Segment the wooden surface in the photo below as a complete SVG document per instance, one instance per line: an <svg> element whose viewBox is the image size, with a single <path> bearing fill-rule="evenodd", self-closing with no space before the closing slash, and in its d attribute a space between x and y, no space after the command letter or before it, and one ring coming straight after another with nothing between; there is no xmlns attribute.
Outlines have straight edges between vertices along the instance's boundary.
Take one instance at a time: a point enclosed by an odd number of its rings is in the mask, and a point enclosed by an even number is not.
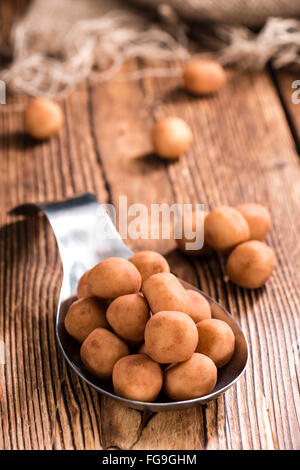
<svg viewBox="0 0 300 470"><path fill-rule="evenodd" d="M291 83L297 76L267 71L259 74L232 73L225 89L213 98L193 99L179 88L176 79L150 79L92 86L84 82L62 105L66 123L59 136L38 145L24 135L22 113L7 106L0 108L0 192L1 223L0 236L0 337L6 346L6 366L0 366L0 381L4 389L0 412L0 449L288 449L299 448L299 358L300 170L299 163L300 105L291 104ZM84 191L93 191L101 201L117 204L120 195L128 195L128 203L201 202L211 206L256 201L266 204L272 212L273 226L267 241L276 251L277 269L265 289L249 291L235 287L224 279L224 259L217 255L200 259L188 258L179 252L172 241L127 241L132 249L155 249L166 254L174 273L199 287L224 305L241 325L250 343L250 360L246 373L237 384L216 401L204 406L180 412L150 414L124 408L111 399L103 398L79 380L66 364L55 340L54 324L62 273L54 238L44 218L23 219L9 216L8 211L16 205L26 202L64 199ZM191 150L178 162L168 165L151 155L148 132L157 118L174 114L185 119L192 128L195 140ZM127 65L126 71L137 69L141 64L133 62Z"/></svg>

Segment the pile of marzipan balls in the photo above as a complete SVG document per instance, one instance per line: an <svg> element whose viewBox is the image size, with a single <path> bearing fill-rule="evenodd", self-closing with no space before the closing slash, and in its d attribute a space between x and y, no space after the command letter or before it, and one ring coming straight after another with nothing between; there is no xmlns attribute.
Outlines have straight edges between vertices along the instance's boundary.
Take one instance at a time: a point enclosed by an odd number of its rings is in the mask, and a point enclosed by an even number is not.
<svg viewBox="0 0 300 470"><path fill-rule="evenodd" d="M115 257L104 260L83 275L78 284L78 300L72 303L65 317L65 327L68 333L81 344L80 352L81 360L88 371L102 380L112 380L115 394L128 399L144 402L153 402L163 388L166 395L173 400L179 401L201 397L212 392L217 382L217 369L228 363L234 354L235 342L234 333L226 322L211 318L211 310L209 302L197 291L184 288L180 282L170 271L169 264L161 254L151 251L136 252L129 260Z"/></svg>
<svg viewBox="0 0 300 470"><path fill-rule="evenodd" d="M186 244L195 241L196 237L194 233L201 228L201 221L196 219L196 212L191 213L191 219L188 226L191 227L191 234L188 233L180 239L176 240L178 247L185 253L191 255L204 255L213 250L227 254L226 271L230 280L241 287L252 289L262 287L270 277L275 267L275 255L273 249L263 242L269 232L271 224L271 217L267 208L261 204L253 203L246 203L234 207L224 206L216 207L209 212L204 214L204 246L199 250L194 251L186 249ZM183 228L186 221L182 220L180 223Z"/></svg>

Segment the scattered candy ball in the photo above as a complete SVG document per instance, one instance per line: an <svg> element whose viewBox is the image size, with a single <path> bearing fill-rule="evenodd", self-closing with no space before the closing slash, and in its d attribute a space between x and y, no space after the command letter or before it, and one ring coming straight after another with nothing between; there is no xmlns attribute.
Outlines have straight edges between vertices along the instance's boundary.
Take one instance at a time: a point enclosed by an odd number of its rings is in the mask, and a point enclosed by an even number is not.
<svg viewBox="0 0 300 470"><path fill-rule="evenodd" d="M191 318L183 312L171 311L160 311L151 317L146 326L145 331L145 345L148 355L157 362L164 364L184 361L191 357L197 346L198 338L197 327Z"/></svg>
<svg viewBox="0 0 300 470"><path fill-rule="evenodd" d="M77 288L77 297L80 298L89 297L90 294L88 286L87 279L89 271L86 271L79 280Z"/></svg>
<svg viewBox="0 0 300 470"><path fill-rule="evenodd" d="M107 328L108 326L105 313L106 309L106 302L96 298L82 298L72 303L68 311L64 322L67 332L79 342L83 342L92 331L99 327L103 328Z"/></svg>
<svg viewBox="0 0 300 470"><path fill-rule="evenodd" d="M271 248L261 241L251 240L237 246L229 255L226 265L226 270L230 280L239 286L251 289L262 287L270 277L275 267L275 256L274 252Z"/></svg>
<svg viewBox="0 0 300 470"><path fill-rule="evenodd" d="M115 364L112 377L114 390L117 395L132 400L147 402L153 402L159 394L163 384L163 374L160 365L144 354L134 354L122 358Z"/></svg>
<svg viewBox="0 0 300 470"><path fill-rule="evenodd" d="M226 75L224 70L221 65L217 62L212 60L193 60L186 64L183 70L183 77L184 87L190 92L196 95L204 95L211 94L219 90L224 84L226 80Z"/></svg>
<svg viewBox="0 0 300 470"><path fill-rule="evenodd" d="M165 272L169 273L170 269L169 265L166 259L159 253L153 251L149 251L145 250L146 251L141 251L134 254L129 260L132 264L133 263L140 273L142 278L143 283L148 277L154 274L160 273L161 272Z"/></svg>
<svg viewBox="0 0 300 470"><path fill-rule="evenodd" d="M205 239L208 245L217 251L228 251L238 244L249 240L250 232L248 224L246 220L238 210L228 206L220 206L210 211L206 217L204 231L205 229Z"/></svg>
<svg viewBox="0 0 300 470"><path fill-rule="evenodd" d="M175 229L175 234L180 233L179 228L179 224L182 229L182 237L175 240L179 249L183 252L188 255L195 255L200 256L209 253L210 249L205 242L203 221L205 226L205 221L207 213L199 215L195 210L191 214L191 220L187 222L186 216L183 216L181 221L176 224ZM188 248L187 244L196 242L196 236L195 234L197 230L203 230L203 234L204 242L203 247L199 249L192 249Z"/></svg>
<svg viewBox="0 0 300 470"><path fill-rule="evenodd" d="M192 318L195 323L197 323L203 320L211 318L211 309L209 303L203 295L196 291L191 289L187 289L186 292L188 296L187 305L185 312L187 314Z"/></svg>
<svg viewBox="0 0 300 470"><path fill-rule="evenodd" d="M108 322L116 334L126 341L131 344L141 343L144 338L144 332L146 324L150 317L150 312L148 304L145 299L141 294L127 294L119 297L112 301L107 310L106 316Z"/></svg>
<svg viewBox="0 0 300 470"><path fill-rule="evenodd" d="M159 273L151 276L142 284L142 291L148 302L152 313L155 314L158 312L166 310L169 311L177 311L184 312L186 307L187 297L185 289L176 277L170 273Z"/></svg>
<svg viewBox="0 0 300 470"><path fill-rule="evenodd" d="M80 351L81 359L88 371L100 378L104 380L107 380L111 378L114 366L117 361L123 357L129 355L129 349L125 342L109 330L102 328L97 328L91 332L82 344Z"/></svg>
<svg viewBox="0 0 300 470"><path fill-rule="evenodd" d="M213 361L208 357L202 354L194 353L188 360L175 364L170 365L164 372L164 390L169 397L175 401L192 399L204 396L210 394L213 390L217 381L217 369Z"/></svg>
<svg viewBox="0 0 300 470"><path fill-rule="evenodd" d="M269 232L271 224L271 216L267 208L261 204L251 203L247 203L237 206L236 208L243 216L246 220L248 224L250 231L250 240L257 240L262 241L265 239Z"/></svg>
<svg viewBox="0 0 300 470"><path fill-rule="evenodd" d="M59 105L49 99L43 98L35 98L29 102L26 108L24 117L25 125L25 131L34 138L40 140L47 139L56 134L62 126L63 122L63 114Z"/></svg>
<svg viewBox="0 0 300 470"><path fill-rule="evenodd" d="M124 295L139 292L142 282L140 273L132 263L122 258L113 257L105 260L99 263L93 268L89 272L87 279L88 288L91 295L106 299L112 299Z"/></svg>
<svg viewBox="0 0 300 470"><path fill-rule="evenodd" d="M234 352L235 344L235 337L233 332L229 325L225 322L217 319L208 319L202 321L197 324L198 336L199 337L196 351L209 357L215 364L217 368L222 367L229 362Z"/></svg>
<svg viewBox="0 0 300 470"><path fill-rule="evenodd" d="M179 118L175 117L169 117L161 120L155 124L152 130L152 142L155 152L161 157L165 159L175 159L187 151L191 144L192 138L192 134L190 129L186 122Z"/></svg>

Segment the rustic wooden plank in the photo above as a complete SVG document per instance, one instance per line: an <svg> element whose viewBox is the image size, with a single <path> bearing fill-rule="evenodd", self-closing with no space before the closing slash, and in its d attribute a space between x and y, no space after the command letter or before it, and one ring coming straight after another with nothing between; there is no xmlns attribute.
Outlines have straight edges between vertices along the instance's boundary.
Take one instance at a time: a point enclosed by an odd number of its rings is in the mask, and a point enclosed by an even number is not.
<svg viewBox="0 0 300 470"><path fill-rule="evenodd" d="M222 281L223 260L213 256L205 260L189 260L174 249L173 241L151 242L153 248L169 251L168 258L175 272L222 301L241 322L252 344L253 358L260 354L264 359L259 366L251 363L244 379L217 402L195 412L159 414L141 424L141 418L138 412L102 402L100 414L99 399L72 375L60 357L57 366L57 350L54 339L54 320L60 273L57 267L57 254L52 238L46 230L45 220L23 222L16 227L8 227L8 232L1 245L4 254L17 250L18 255L6 276L13 288L29 280L28 296L21 301L28 318L28 324L19 329L19 341L34 347L33 331L39 331L39 340L43 345L43 356L39 350L32 356L28 347L26 359L40 373L32 377L32 383L28 390L11 374L5 384L13 390L23 390L21 402L16 393L14 403L10 403L10 415L3 416L3 435L11 435L11 444L6 439L5 447L22 448L100 448L100 438L104 447L134 448L271 448L292 446L297 435L295 425L289 423L291 413L280 399L285 390L279 383L285 373L292 373L292 364L286 369L275 365L279 362L277 346L281 347L283 356L289 353L280 338L283 325L278 313L287 308L288 325L284 334L291 335L295 341L294 318L289 309L297 307L291 267L284 260L285 284L289 289L290 299L282 291L282 279L274 277L275 286L266 289L277 294L275 300L262 302L258 294L251 292L247 293L228 285ZM242 128L244 144L235 138L235 144L248 147L248 130L259 132L261 126L270 130L280 127L288 149L279 162L276 152L278 139L262 133L249 152L257 167L257 154L264 150L257 171L245 160L246 170L240 164L238 151L233 148L229 161L223 150L228 133L224 134L218 145L199 142L211 152L210 159L201 159L201 171L195 150L176 165L167 166L151 157L136 157L149 153L148 132L150 126L144 110L144 90L135 83L126 83L121 90L120 85L111 84L87 90L84 86L67 101L65 108L68 123L58 139L37 146L17 133L22 129L21 115L1 115L6 144L3 149L3 181L9 181L11 188L6 197L5 210L22 201L53 199L71 195L86 188L95 191L103 202L110 200L116 204L120 194L128 193L129 203L137 201L146 203L166 201L206 202L211 197L212 201L238 203L241 195L232 194L231 176L243 179L250 174L263 181L262 200L266 202L266 179L271 178L275 189L268 187L267 202L277 188L276 178L290 182L291 174L297 171L297 164L292 151L292 143L278 102L269 123L270 116L262 114L263 120L259 125L248 121ZM217 110L228 106L224 94L217 96L213 114L211 101L188 100L190 116L185 116L191 125L208 130L204 125L192 121L202 113L204 121L220 123ZM260 106L260 91L269 89L271 106L276 97L266 77L262 75L252 88L252 95L246 101L245 107ZM26 265L28 273L23 282L13 277L22 257L22 240L24 236L29 242ZM7 360L14 363L23 356L17 354L16 329L9 322L5 328L11 332L8 341L13 357ZM224 160L218 166L222 178L226 177L226 188L218 189L218 171L210 173L209 165L220 158L220 152ZM251 180L255 187L244 185L242 200L253 199L253 189L260 195L259 182ZM272 238L279 235L279 242L283 239L281 223L282 210L279 205L280 212ZM294 243L297 220L289 221L294 230L285 240L285 247ZM20 285L6 300L11 312L16 295L22 295ZM228 128L235 127L234 109L226 114ZM117 115L111 115L109 110L114 99L118 100ZM29 398L39 387L45 391L31 402ZM80 104L81 131L74 128L79 119L76 111ZM193 190L186 194L192 175L196 182ZM36 423L29 436L26 430L31 420ZM94 441L88 428L92 421L96 436ZM134 99L137 107L128 111L128 103ZM135 247L150 246L144 241L137 241ZM44 413L47 400L49 411L48 424ZM51 344L51 361L44 353ZM175 113L183 116L183 98L179 109ZM38 235L33 251L29 241ZM165 104L162 99L157 112L163 112ZM294 396L288 387L288 398L293 404ZM265 147L264 138L268 138L273 145ZM80 414L86 418L86 424L80 424ZM255 316L245 314L253 307ZM244 76L244 87L251 80ZM103 169L96 165L101 157ZM12 435L8 434L6 426L13 429ZM168 436L167 430L173 428L172 437ZM97 131L97 135L89 129L90 124ZM126 126L129 132L117 132ZM25 401L29 409L19 407ZM292 429L284 430L286 421ZM21 415L25 426L16 418ZM199 430L190 437L191 429ZM289 201L290 194L281 194ZM83 438L81 426L87 431ZM109 139L111 132L118 138ZM200 195L196 191L206 187ZM274 323L274 312L279 323ZM46 327L49 337L43 335ZM277 344L274 348L274 331ZM128 429L133 430L128 439ZM212 185L206 185L209 177ZM103 192L108 187L110 194ZM87 147L83 148L83 138ZM283 248L279 245L279 255ZM49 316L42 315L46 310ZM9 175L17 177L15 181Z"/></svg>
<svg viewBox="0 0 300 470"><path fill-rule="evenodd" d="M169 258L174 271L187 279L196 279L204 290L222 302L241 323L252 345L251 361L245 377L222 398L202 411L205 439L190 444L196 448L290 448L298 444L297 402L298 398L294 368L287 346L297 341L296 326L299 311L297 266L290 260L290 250L294 251L298 246L297 235L300 226L297 217L297 201L291 188L298 183L299 167L290 132L277 95L267 74L255 75L234 74L226 88L216 97L200 100L189 97L180 89L174 90L177 86L176 80L144 80L140 91L136 83L110 84L93 88L94 120L106 178L112 189L112 201L117 204L118 196L127 193L130 200L148 204L169 198L169 202L202 202L212 205L223 203L236 204L242 201L256 200L269 206L273 215L273 230L268 242L274 246L278 259L278 269L266 289L256 292L239 289L224 281L224 259L214 255L206 260L190 260L172 251ZM167 166L149 156L149 129L156 118L172 114L180 115L192 126L196 142L188 155L175 164ZM165 441L162 437L166 415L160 414L150 421L157 425L149 430L145 427L135 447L164 445ZM170 445L184 446L191 416L172 413L167 417L172 423L172 435ZM132 169L132 162L136 162L137 153L141 154L139 177ZM161 251L175 249L171 242L165 241L157 245ZM199 415L193 419L195 428L199 427ZM119 128L125 125L126 120L127 133L120 133ZM115 113L111 116L112 102L117 103ZM111 133L117 137L113 142L107 139ZM157 183L157 173L161 171L161 184ZM184 424L178 430L178 420ZM144 242L141 247L149 246L149 242ZM145 108L150 111L145 116Z"/></svg>
<svg viewBox="0 0 300 470"><path fill-rule="evenodd" d="M1 185L6 195L1 200L1 216L3 225L1 230L2 270L1 298L3 317L0 335L5 341L8 352L5 379L6 395L3 402L2 424L4 448L101 448L100 404L98 395L85 386L66 366L57 348L55 337L54 324L61 278L61 269L54 240L44 219L21 221L11 225L12 219L5 214L8 209L19 203L37 200L42 201L59 199L87 190L95 192L104 203L107 199L101 172L94 149L89 124L86 87L83 86L73 98L64 105L65 112L73 116L66 119L66 125L59 136L48 143L36 144L22 135L23 122L21 113L1 113ZM80 128L76 128L80 106L85 108L80 113Z"/></svg>
<svg viewBox="0 0 300 470"><path fill-rule="evenodd" d="M290 130L275 88L269 74L245 75L235 73L223 92L212 98L196 99L187 96L174 79L113 82L97 86L81 85L63 104L65 125L58 137L38 145L23 135L22 114L13 110L0 114L0 217L0 277L1 293L0 338L6 340L7 366L0 366L0 380L4 385L0 424L0 448L11 449L99 449L103 448L170 449L287 449L299 447L297 333L299 314L299 217L299 164ZM117 207L119 196L128 195L128 204L137 202L149 205L154 202L202 202L210 206L222 203L236 204L254 199L269 206L273 216L273 229L268 241L275 249L278 261L277 270L265 289L255 292L236 288L224 279L224 258L215 255L202 259L190 259L178 252L172 241L127 240L131 249L152 248L165 253L175 273L201 288L226 306L241 324L251 344L251 359L245 376L222 397L206 406L185 411L151 415L122 407L116 402L101 397L80 381L66 365L55 341L54 325L61 275L61 271L54 239L44 218L24 220L7 216L7 211L16 204L65 198L86 190L94 192L102 202L113 202ZM192 149L178 162L168 165L152 156L148 132L156 119L169 114L181 115L192 127L195 139ZM126 73L136 68L134 63L127 66Z"/></svg>

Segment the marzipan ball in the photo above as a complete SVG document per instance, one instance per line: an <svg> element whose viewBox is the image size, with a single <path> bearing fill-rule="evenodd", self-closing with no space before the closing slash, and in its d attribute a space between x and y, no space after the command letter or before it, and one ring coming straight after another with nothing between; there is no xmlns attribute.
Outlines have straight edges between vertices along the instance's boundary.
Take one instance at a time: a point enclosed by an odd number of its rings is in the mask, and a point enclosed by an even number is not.
<svg viewBox="0 0 300 470"><path fill-rule="evenodd" d="M217 62L212 60L193 60L186 64L183 71L183 80L185 88L192 93L196 95L204 95L213 93L223 86L226 80L226 75L224 70L221 65Z"/></svg>
<svg viewBox="0 0 300 470"><path fill-rule="evenodd" d="M210 394L213 390L217 381L217 369L213 361L208 357L202 354L195 353L187 360L177 364L170 365L164 372L164 388L167 395L172 399L176 401L186 400L198 398Z"/></svg>
<svg viewBox="0 0 300 470"><path fill-rule="evenodd" d="M186 308L185 313L189 315L193 320L196 323L203 320L211 318L211 310L209 302L207 301L205 297L195 290L187 289L186 292L188 295L188 299Z"/></svg>
<svg viewBox="0 0 300 470"><path fill-rule="evenodd" d="M176 224L175 231L175 235L178 228L179 224L181 224L182 230L182 237L175 240L179 249L183 252L188 255L195 255L199 256L209 253L210 249L206 243L204 237L204 243L201 249L188 249L187 244L196 242L196 235L194 235L197 229L199 230L203 230L203 238L204 236L204 228L202 222L202 217L203 217L205 226L205 220L207 213L204 214L204 218L201 214L197 221L197 212L193 211L191 215L191 219L185 230L184 230L186 218L187 217L183 216L181 221ZM189 234L189 226L191 229Z"/></svg>
<svg viewBox="0 0 300 470"><path fill-rule="evenodd" d="M146 324L150 316L150 310L148 304L145 299L141 294L129 294L117 298L111 302L107 310L107 320L115 333L126 341L132 344L142 343L144 337L144 332Z"/></svg>
<svg viewBox="0 0 300 470"><path fill-rule="evenodd" d="M205 220L205 239L209 246L218 251L228 251L238 244L243 242L249 240L250 234L248 223L238 210L227 206L220 206L210 211Z"/></svg>
<svg viewBox="0 0 300 470"><path fill-rule="evenodd" d="M228 258L226 266L227 273L231 281L238 285L249 289L262 287L270 277L275 267L275 255L273 250L263 242L252 240L237 246L231 253Z"/></svg>
<svg viewBox="0 0 300 470"><path fill-rule="evenodd" d="M237 206L236 208L243 216L247 220L250 231L250 240L258 240L263 241L266 237L269 232L271 224L271 218L270 214L268 210L265 206L259 204L253 203L247 203Z"/></svg>
<svg viewBox="0 0 300 470"><path fill-rule="evenodd" d="M215 364L218 368L222 367L229 362L234 352L235 344L235 337L233 332L229 325L225 322L217 319L208 319L200 322L197 325L199 339L196 351L197 352L209 357Z"/></svg>
<svg viewBox="0 0 300 470"><path fill-rule="evenodd" d="M80 298L89 297L90 293L89 292L87 280L88 275L89 271L86 271L81 277L79 280L77 288L77 297Z"/></svg>
<svg viewBox="0 0 300 470"><path fill-rule="evenodd" d="M152 316L148 322L145 329L145 345L148 355L157 362L164 364L168 363L185 361L192 355L196 348L198 339L197 327L191 318L183 312L171 311L161 311Z"/></svg>
<svg viewBox="0 0 300 470"><path fill-rule="evenodd" d="M124 341L110 331L103 328L98 328L92 331L82 344L80 351L81 359L86 368L93 374L102 379L107 380L111 377L114 365L121 358L128 355L129 351L128 347Z"/></svg>
<svg viewBox="0 0 300 470"><path fill-rule="evenodd" d="M134 254L129 260L132 264L133 263L140 273L143 281L144 281L149 277L154 274L162 272L170 272L170 268L168 263L166 259L159 253L152 251L148 251L144 250L146 251L141 251Z"/></svg>
<svg viewBox="0 0 300 470"><path fill-rule="evenodd" d="M132 400L147 402L153 402L159 394L163 384L163 376L161 368L159 365L147 356L143 354L134 354L122 358L114 366L112 379L115 393L120 396Z"/></svg>
<svg viewBox="0 0 300 470"><path fill-rule="evenodd" d="M106 303L96 298L82 298L72 303L68 311L64 321L65 327L68 333L79 342L83 342L90 333L95 329L99 327L103 328L107 328L108 326L105 313L106 307Z"/></svg>
<svg viewBox="0 0 300 470"><path fill-rule="evenodd" d="M112 257L101 262L89 271L87 279L88 288L92 296L108 299L112 299L124 295L138 292L140 289L142 280L139 272L134 265L124 258Z"/></svg>
<svg viewBox="0 0 300 470"><path fill-rule="evenodd" d="M46 139L56 134L60 129L63 123L63 115L61 109L57 103L45 98L35 98L29 102L25 111L25 128L26 132L36 139Z"/></svg>
<svg viewBox="0 0 300 470"><path fill-rule="evenodd" d="M187 297L186 291L178 279L172 273L159 273L151 276L142 284L142 291L150 306L151 311L153 314L165 310L172 310L184 312L186 307Z"/></svg>
<svg viewBox="0 0 300 470"><path fill-rule="evenodd" d="M159 121L152 129L152 142L155 152L161 157L167 159L175 159L187 151L191 144L192 138L192 134L190 128L182 119L175 117L169 117Z"/></svg>

